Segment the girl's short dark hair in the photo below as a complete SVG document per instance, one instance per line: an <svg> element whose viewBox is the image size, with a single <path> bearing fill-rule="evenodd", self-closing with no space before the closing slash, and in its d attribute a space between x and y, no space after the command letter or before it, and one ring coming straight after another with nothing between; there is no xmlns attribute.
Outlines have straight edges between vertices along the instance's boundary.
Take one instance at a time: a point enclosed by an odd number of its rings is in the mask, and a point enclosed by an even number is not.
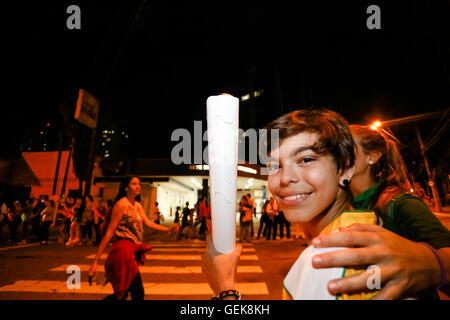
<svg viewBox="0 0 450 320"><path fill-rule="evenodd" d="M325 109L307 109L303 110L297 110L286 114L273 121L266 126L267 132L267 137L260 142L268 144L266 150L271 151L277 146L271 146L271 130L275 129L278 130L278 146L282 144L284 140L288 138L304 132L315 133L319 135L318 141L313 145L312 150L320 155L325 155L330 154L334 160L338 170L346 170L353 166L355 157L354 142L350 131L348 122L339 114L331 110Z"/></svg>

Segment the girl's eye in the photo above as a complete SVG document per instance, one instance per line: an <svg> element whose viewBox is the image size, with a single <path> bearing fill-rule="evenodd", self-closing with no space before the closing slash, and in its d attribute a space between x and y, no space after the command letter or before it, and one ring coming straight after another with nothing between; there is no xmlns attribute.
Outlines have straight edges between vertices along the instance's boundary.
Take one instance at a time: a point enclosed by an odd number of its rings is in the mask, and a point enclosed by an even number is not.
<svg viewBox="0 0 450 320"><path fill-rule="evenodd" d="M298 160L299 164L307 164L312 162L316 160L315 159L311 157L304 157Z"/></svg>

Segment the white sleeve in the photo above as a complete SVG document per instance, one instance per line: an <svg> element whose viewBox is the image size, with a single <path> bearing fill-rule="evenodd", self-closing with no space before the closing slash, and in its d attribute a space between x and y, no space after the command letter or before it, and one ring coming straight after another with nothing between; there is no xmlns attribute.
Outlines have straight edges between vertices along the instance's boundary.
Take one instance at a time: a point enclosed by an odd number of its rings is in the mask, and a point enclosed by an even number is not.
<svg viewBox="0 0 450 320"><path fill-rule="evenodd" d="M335 300L336 296L330 294L327 288L329 281L334 279L341 278L345 268L336 268L316 269L312 267L312 257L317 254L345 249L347 248L336 247L332 248L315 248L312 246L308 246L303 252L290 270L283 283L285 288L294 300Z"/></svg>

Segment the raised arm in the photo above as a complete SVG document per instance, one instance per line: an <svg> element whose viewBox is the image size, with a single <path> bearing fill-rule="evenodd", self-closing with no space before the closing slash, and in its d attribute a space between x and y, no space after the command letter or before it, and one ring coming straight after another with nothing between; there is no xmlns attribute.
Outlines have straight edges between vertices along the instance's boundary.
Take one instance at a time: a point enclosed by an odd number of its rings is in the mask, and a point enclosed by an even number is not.
<svg viewBox="0 0 450 320"><path fill-rule="evenodd" d="M170 232L177 232L178 230L178 224L176 224L171 228L165 227L156 223L152 222L147 216L144 211L143 207L139 203L139 210L140 216L144 224L148 227L159 231Z"/></svg>

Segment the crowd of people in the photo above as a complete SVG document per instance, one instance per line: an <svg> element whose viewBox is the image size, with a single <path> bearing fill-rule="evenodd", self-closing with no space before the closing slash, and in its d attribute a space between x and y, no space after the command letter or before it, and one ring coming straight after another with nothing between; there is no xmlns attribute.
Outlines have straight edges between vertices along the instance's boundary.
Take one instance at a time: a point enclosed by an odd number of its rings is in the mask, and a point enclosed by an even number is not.
<svg viewBox="0 0 450 320"><path fill-rule="evenodd" d="M175 218L174 223L179 223L180 225L179 232L177 238L178 240L183 239L190 239L197 238L202 240L206 240L206 236L211 230L211 207L207 201L207 198L203 196L194 206L193 208L188 207L191 205L187 201L182 211L180 207L176 207Z"/></svg>
<svg viewBox="0 0 450 320"><path fill-rule="evenodd" d="M3 232L3 227L8 224L9 230L9 243L19 243L23 244L31 242L39 242L45 246L48 242L50 227L56 227L58 234L58 243L68 246L89 245L94 245L98 246L102 238L110 217L112 208L112 201L96 201L89 195L84 197L70 195L59 200L49 199L49 196L42 196L38 199L31 197L22 202L17 200L10 205L6 202L2 202L0 216L0 232Z"/></svg>
<svg viewBox="0 0 450 320"><path fill-rule="evenodd" d="M1 206L0 223L0 232L3 231L4 226L8 225L9 237L8 242L13 244L17 243L24 244L32 242L39 242L44 245L48 243L49 233L50 228L57 228L57 243L68 246L91 245L98 246L101 240L110 217L113 204L111 200L101 201L95 201L90 195L85 197L69 195L60 199L58 203L47 196L42 196L38 199L31 197L25 200L25 202L15 201L9 207L4 201ZM295 239L303 238L301 231L296 231L299 225L295 225L291 233L291 225L286 219L282 211L278 210L278 206L272 197L266 200L262 208L259 227L257 235L254 230L254 218L256 214L255 206L250 194L245 194L239 203L240 221L240 242L249 242L253 239L260 239L261 235L267 239L290 239L293 232ZM184 207L176 207L174 223L178 223L181 227L176 239L198 239L205 240L207 235L211 230L211 208L206 197L202 197L192 208L187 201ZM163 218L156 201L152 218L156 224L160 224Z"/></svg>
<svg viewBox="0 0 450 320"><path fill-rule="evenodd" d="M287 239L291 239L291 233L294 239L304 239L303 233L299 224L291 224L285 217L284 212L280 210L279 206L273 197L271 197L265 201L261 209L261 215L257 235L255 235L254 228L254 222L253 218L256 217L256 207L254 202L251 198L251 194L247 193L241 197L239 204L240 222L240 230L239 243L250 243L252 238L258 240L263 236L266 240Z"/></svg>

